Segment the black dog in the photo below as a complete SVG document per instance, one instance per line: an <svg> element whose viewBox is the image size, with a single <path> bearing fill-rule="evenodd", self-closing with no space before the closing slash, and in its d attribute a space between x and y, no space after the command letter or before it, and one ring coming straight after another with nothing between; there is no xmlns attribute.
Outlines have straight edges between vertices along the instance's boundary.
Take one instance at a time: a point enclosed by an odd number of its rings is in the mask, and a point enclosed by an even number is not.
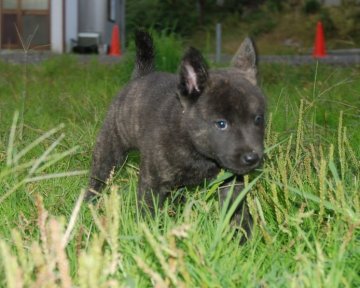
<svg viewBox="0 0 360 288"><path fill-rule="evenodd" d="M132 81L125 87L111 105L96 144L93 156L93 161L87 199L102 189L112 169L122 164L128 151L132 149L139 149L141 159L138 192L138 200L144 202L152 210L153 200L152 193L158 197L160 207L170 190L185 186L199 185L206 179L214 178L222 167L238 175L238 184L242 184L241 175L248 173L257 167L262 160L263 152L265 97L256 85L256 54L251 41L247 39L242 43L232 62L232 67L225 69L209 70L200 52L191 47L182 59L179 75L154 71L154 52L152 39L148 33L139 31L136 35L137 59ZM252 220L246 205L242 202L234 216L234 220L249 234L252 224ZM242 185L237 185L232 196L232 202L241 191ZM221 188L220 197L222 202L226 197L229 188Z"/></svg>

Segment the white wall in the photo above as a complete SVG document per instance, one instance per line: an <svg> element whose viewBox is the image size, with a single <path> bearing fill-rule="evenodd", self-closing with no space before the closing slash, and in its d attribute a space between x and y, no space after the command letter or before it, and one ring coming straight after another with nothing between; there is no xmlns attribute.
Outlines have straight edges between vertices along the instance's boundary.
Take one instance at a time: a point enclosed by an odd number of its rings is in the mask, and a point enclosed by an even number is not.
<svg viewBox="0 0 360 288"><path fill-rule="evenodd" d="M1 38L2 25L1 27L2 23L2 17L0 12L0 49L1 51L1 47L2 43L1 40L2 36Z"/></svg>
<svg viewBox="0 0 360 288"><path fill-rule="evenodd" d="M51 22L50 27L51 25L51 40L50 38L51 46L51 51L56 53L60 53L64 52L63 49L63 1L61 0L51 0L51 8L50 15Z"/></svg>
<svg viewBox="0 0 360 288"><path fill-rule="evenodd" d="M65 21L66 25L65 30L65 34L66 52L70 52L72 47L71 40L72 39L76 40L77 39L78 29L78 0L66 0L65 5L65 10L66 16Z"/></svg>

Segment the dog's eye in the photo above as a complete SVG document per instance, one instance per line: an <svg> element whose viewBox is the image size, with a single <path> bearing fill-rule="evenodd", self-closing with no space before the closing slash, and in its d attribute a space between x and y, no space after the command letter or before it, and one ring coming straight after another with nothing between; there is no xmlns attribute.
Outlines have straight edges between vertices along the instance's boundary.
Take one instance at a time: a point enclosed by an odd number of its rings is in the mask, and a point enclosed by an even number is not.
<svg viewBox="0 0 360 288"><path fill-rule="evenodd" d="M255 119L254 120L255 125L260 125L262 124L264 120L262 119L264 119L263 115L256 115Z"/></svg>
<svg viewBox="0 0 360 288"><path fill-rule="evenodd" d="M216 127L221 130L225 130L226 129L228 125L226 120L219 120L215 122Z"/></svg>

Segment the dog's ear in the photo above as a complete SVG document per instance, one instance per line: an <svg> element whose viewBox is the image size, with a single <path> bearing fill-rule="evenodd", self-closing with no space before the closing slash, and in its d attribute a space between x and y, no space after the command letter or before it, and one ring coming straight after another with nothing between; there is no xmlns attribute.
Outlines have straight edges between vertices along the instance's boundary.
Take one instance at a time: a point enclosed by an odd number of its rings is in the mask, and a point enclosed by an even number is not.
<svg viewBox="0 0 360 288"><path fill-rule="evenodd" d="M178 87L180 94L180 99L183 105L186 104L183 102L191 103L195 102L205 89L208 79L208 67L201 53L197 49L190 47L184 56L181 63L180 72L180 82Z"/></svg>
<svg viewBox="0 0 360 288"><path fill-rule="evenodd" d="M257 61L256 50L254 45L250 38L247 37L242 43L239 48L237 52L235 54L231 62L231 65L241 70L244 75L245 78L255 85L257 84Z"/></svg>

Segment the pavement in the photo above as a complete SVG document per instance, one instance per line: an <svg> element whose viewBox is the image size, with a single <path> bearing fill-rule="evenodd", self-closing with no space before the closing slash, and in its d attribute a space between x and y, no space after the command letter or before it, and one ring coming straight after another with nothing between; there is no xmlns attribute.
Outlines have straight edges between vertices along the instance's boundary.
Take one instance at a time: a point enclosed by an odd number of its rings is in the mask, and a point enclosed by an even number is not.
<svg viewBox="0 0 360 288"><path fill-rule="evenodd" d="M349 49L345 50L330 50L327 56L320 58L315 58L311 55L259 55L259 63L279 63L293 65L298 65L311 64L316 62L329 64L332 65L338 65L345 66L360 65L360 49ZM56 57L59 57L59 54L55 54L48 51L30 51L27 53L21 50L0 50L0 59L5 62L21 64L28 63L36 64L48 59ZM73 54L78 58L80 63L86 63L97 58L100 63L109 64L118 63L121 59L121 57L117 57L106 55L87 55ZM222 55L221 60L222 63L229 63L232 56L228 55ZM214 60L214 55L209 55L210 60Z"/></svg>
<svg viewBox="0 0 360 288"><path fill-rule="evenodd" d="M17 64L22 64L26 63L37 64L52 58L61 57L62 54L58 54L47 51L30 51L27 53L21 50L0 50L0 60L10 63ZM112 64L119 63L122 57L117 57L106 55L98 55L94 54L90 55L76 54L71 54L77 57L80 63L86 63L92 61L97 58L100 63L108 64Z"/></svg>
<svg viewBox="0 0 360 288"><path fill-rule="evenodd" d="M360 65L360 49L340 49L338 50L330 50L325 57L317 58L313 57L310 50L308 55L259 55L258 59L259 63L277 63L293 65L302 65L316 63L317 60L320 63L324 63L332 65L339 65L343 66ZM222 55L221 62L230 62L232 56L228 55ZM210 59L214 59L213 55Z"/></svg>
<svg viewBox="0 0 360 288"><path fill-rule="evenodd" d="M281 56L276 55L270 56L259 56L259 63L281 63L293 65L299 65L310 64L319 61L319 63L324 63L332 65L350 66L353 65L360 65L360 53L358 54L346 54L338 55L330 54L324 57L319 58L315 58L311 55L303 55Z"/></svg>

